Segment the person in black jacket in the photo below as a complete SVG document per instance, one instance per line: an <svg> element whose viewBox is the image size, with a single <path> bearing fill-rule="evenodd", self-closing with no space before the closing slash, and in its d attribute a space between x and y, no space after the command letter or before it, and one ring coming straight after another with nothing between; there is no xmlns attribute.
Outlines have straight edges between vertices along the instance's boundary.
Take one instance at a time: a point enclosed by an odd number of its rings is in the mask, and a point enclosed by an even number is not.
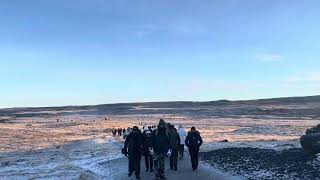
<svg viewBox="0 0 320 180"><path fill-rule="evenodd" d="M174 127L174 125L170 125L169 130L169 134L170 148L172 152L171 151L170 162L170 170L178 171L177 170L178 152L178 151L180 143L180 137L177 131Z"/></svg>
<svg viewBox="0 0 320 180"><path fill-rule="evenodd" d="M112 131L113 136L116 136L117 131L115 130L117 129L113 128Z"/></svg>
<svg viewBox="0 0 320 180"><path fill-rule="evenodd" d="M144 138L143 147L143 154L145 158L145 163L146 171L148 172L150 169L150 172L153 172L153 156L151 152L153 147L153 139L151 127L149 127L143 134Z"/></svg>
<svg viewBox="0 0 320 180"><path fill-rule="evenodd" d="M116 131L118 131L118 136L122 136L122 129L120 128Z"/></svg>
<svg viewBox="0 0 320 180"><path fill-rule="evenodd" d="M158 128L154 131L153 139L154 151L154 164L156 171L156 179L160 178L161 179L166 179L165 175L164 177L165 163L165 158L167 153L169 149L169 138L165 121L161 119L159 122Z"/></svg>
<svg viewBox="0 0 320 180"><path fill-rule="evenodd" d="M190 132L188 134L185 141L186 146L189 148L189 152L190 154L193 171L195 171L198 167L198 159L199 149L203 142L199 132L198 131L197 132L195 127L192 127Z"/></svg>
<svg viewBox="0 0 320 180"><path fill-rule="evenodd" d="M128 175L130 178L135 170L136 179L141 179L140 176L140 167L142 151L143 137L142 133L141 132L137 126L135 126L132 131L126 138L125 142L124 147L125 154L128 154L129 162L129 170L128 168L129 173Z"/></svg>

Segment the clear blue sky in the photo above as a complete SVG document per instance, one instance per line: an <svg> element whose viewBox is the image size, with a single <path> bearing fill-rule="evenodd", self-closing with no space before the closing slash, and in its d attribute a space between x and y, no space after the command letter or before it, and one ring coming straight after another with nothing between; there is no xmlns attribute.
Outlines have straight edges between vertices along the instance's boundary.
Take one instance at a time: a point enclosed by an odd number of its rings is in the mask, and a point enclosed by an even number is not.
<svg viewBox="0 0 320 180"><path fill-rule="evenodd" d="M320 95L320 31L319 14L320 0L181 0L97 0L0 0L0 107L74 105L125 102L190 100L201 101L224 99L249 99L288 96Z"/></svg>

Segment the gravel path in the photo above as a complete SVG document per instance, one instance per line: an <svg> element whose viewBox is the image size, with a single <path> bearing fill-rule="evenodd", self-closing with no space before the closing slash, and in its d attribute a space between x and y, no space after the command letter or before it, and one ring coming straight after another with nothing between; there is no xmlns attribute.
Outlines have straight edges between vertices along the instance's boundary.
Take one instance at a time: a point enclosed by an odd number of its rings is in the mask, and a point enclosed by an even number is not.
<svg viewBox="0 0 320 180"><path fill-rule="evenodd" d="M320 156L306 156L303 152L303 150L297 148L278 151L270 149L244 148L228 148L224 149L217 150L202 154L202 159L206 162L219 169L226 171L235 175L239 175L247 179L278 179L320 179Z"/></svg>

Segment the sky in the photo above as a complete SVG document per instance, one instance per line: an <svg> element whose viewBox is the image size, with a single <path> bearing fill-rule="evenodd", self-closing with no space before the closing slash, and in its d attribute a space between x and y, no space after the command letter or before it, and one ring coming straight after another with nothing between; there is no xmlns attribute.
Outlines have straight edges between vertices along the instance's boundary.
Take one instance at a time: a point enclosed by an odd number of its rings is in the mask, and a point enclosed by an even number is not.
<svg viewBox="0 0 320 180"><path fill-rule="evenodd" d="M207 101L224 99L238 100L278 97L320 95L320 34L319 11L320 1L316 0L156 0L32 0L25 1L16 0L0 0L0 108L99 104L129 102L174 101Z"/></svg>

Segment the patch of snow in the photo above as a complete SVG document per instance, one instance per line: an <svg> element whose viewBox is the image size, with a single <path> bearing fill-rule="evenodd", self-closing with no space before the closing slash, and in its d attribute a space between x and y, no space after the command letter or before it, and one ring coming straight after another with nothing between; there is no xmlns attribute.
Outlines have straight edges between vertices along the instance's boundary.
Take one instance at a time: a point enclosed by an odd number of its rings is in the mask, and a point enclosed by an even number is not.
<svg viewBox="0 0 320 180"><path fill-rule="evenodd" d="M121 154L111 154L111 155L104 157L85 158L72 161L71 164L74 166L79 167L85 170L88 170L98 175L105 176L111 175L109 174L111 173L106 170L108 169L102 169L100 164L103 163L107 163L112 160L120 158L124 155Z"/></svg>

